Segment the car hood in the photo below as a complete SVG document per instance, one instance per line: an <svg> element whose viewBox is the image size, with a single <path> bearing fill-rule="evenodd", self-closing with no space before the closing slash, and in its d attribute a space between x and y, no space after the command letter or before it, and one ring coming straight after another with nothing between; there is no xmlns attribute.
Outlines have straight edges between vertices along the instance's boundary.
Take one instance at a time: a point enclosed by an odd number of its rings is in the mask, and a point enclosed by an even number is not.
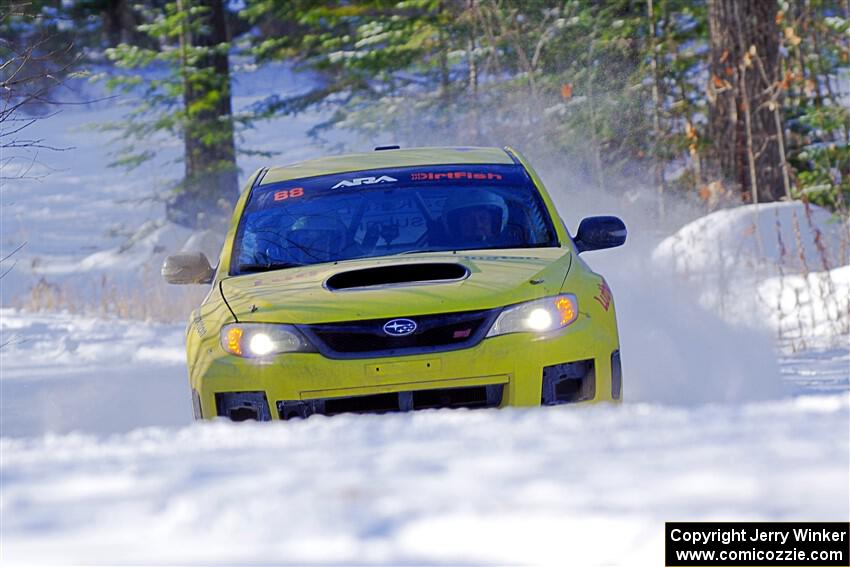
<svg viewBox="0 0 850 567"><path fill-rule="evenodd" d="M559 293L571 264L571 251L561 248L539 248L541 249L467 251L456 253L426 253L356 260L286 269L227 278L221 281L220 290L238 320L246 321L308 324L489 309ZM468 270L468 276L461 279L433 282L415 282L352 288L333 291L328 287L328 278L357 270L399 266L411 266L416 264L460 264Z"/></svg>

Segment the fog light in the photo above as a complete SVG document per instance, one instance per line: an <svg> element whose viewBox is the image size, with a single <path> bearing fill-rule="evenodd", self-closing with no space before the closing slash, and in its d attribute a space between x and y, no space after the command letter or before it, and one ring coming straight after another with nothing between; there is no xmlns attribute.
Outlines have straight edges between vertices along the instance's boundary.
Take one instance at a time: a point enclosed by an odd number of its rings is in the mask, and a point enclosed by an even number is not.
<svg viewBox="0 0 850 567"><path fill-rule="evenodd" d="M234 421L242 421L250 419L261 421L267 421L271 420L270 409L267 402L265 392L261 391L251 391L247 392L220 392L215 394L216 408L216 415L229 418Z"/></svg>

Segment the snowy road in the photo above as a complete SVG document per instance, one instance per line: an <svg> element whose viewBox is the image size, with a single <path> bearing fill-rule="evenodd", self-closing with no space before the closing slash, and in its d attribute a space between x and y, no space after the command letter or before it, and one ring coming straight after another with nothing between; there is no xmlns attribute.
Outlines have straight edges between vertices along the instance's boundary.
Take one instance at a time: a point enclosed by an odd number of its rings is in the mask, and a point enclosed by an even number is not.
<svg viewBox="0 0 850 567"><path fill-rule="evenodd" d="M0 344L7 343L0 351L0 428L3 436L28 436L76 431L104 434L129 431L136 428L153 425L167 426L186 425L191 422L190 396L184 358L183 325L148 325L134 321L86 318L57 314L18 314L13 310L0 310Z"/></svg>
<svg viewBox="0 0 850 567"><path fill-rule="evenodd" d="M847 442L848 398L844 395L791 400L750 407L705 407L695 411L643 405L526 411L431 411L411 415L318 417L302 423L237 425L221 424L174 429L151 428L106 438L75 435L24 440L3 439L3 556L12 563L46 559L74 563L269 562L447 562L662 565L661 537L664 520L773 519L846 520L848 496Z"/></svg>
<svg viewBox="0 0 850 567"><path fill-rule="evenodd" d="M109 437L74 435L22 440L3 439L3 556L12 563L40 559L75 563L246 562L447 562L662 565L662 532L664 520L773 519L846 520L848 516L847 424L850 401L846 395L801 398L743 407L716 406L689 410L644 405L519 411L429 411L410 415L318 417L299 423L238 425L220 424L173 429L151 428Z"/></svg>
<svg viewBox="0 0 850 567"><path fill-rule="evenodd" d="M300 423L190 425L179 325L140 325L56 315L25 315L7 310L2 313L4 349L0 396L3 436L0 442L0 550L3 564L54 562L79 564L379 562L384 563L465 563L661 565L664 520L847 520L850 509L848 350L835 348L786 356L781 362L781 377L795 394L775 401L691 405L627 404L526 410L442 410L400 415L315 417Z"/></svg>

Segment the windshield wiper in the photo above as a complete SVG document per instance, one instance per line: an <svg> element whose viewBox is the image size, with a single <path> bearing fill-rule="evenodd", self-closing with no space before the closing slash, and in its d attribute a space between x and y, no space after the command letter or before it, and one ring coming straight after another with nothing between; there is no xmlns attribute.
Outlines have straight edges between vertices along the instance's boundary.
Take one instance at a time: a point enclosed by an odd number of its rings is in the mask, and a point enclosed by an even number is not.
<svg viewBox="0 0 850 567"><path fill-rule="evenodd" d="M456 249L436 248L431 249L416 249L400 252L393 255L404 255L422 253L443 252L447 254L453 253Z"/></svg>
<svg viewBox="0 0 850 567"><path fill-rule="evenodd" d="M269 271L303 266L305 264L289 263L273 263L256 263L240 264L238 268L240 272L247 273L251 273Z"/></svg>

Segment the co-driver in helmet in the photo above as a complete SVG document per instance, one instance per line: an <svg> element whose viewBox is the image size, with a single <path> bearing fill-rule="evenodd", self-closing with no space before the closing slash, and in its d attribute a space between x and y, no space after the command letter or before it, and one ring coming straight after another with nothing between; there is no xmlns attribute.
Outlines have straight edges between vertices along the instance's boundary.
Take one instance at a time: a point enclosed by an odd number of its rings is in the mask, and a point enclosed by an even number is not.
<svg viewBox="0 0 850 567"><path fill-rule="evenodd" d="M472 245L479 243L492 247L511 244L505 230L508 218L508 207L503 198L496 193L480 189L460 190L452 195L447 199L443 209L443 222L447 236L453 241L464 246Z"/></svg>

